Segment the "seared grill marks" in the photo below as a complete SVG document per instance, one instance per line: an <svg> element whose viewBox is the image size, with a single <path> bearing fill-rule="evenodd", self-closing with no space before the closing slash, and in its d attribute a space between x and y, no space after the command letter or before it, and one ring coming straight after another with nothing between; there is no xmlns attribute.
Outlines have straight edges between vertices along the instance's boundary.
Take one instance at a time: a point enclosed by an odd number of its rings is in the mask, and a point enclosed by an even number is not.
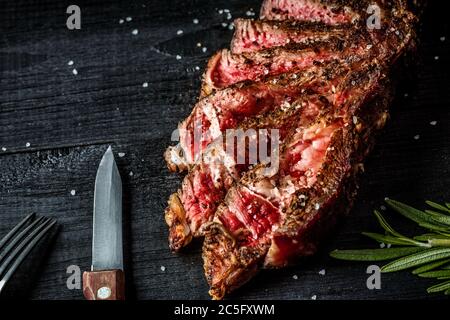
<svg viewBox="0 0 450 320"><path fill-rule="evenodd" d="M387 76L390 67L412 42L414 16L404 8L402 1L312 0L264 0L261 11L261 21L238 19L230 51L223 49L211 58L204 76L201 97L189 117L179 125L180 144L168 149L165 157L171 171L189 170L180 189L170 197L165 217L169 228L169 243L172 250L180 250L195 237L204 236L203 256L205 273L212 297L218 300L247 281L261 268L282 267L301 257L313 254L320 240L338 217L350 208L355 195L357 175L374 141L375 134L385 123L391 94ZM279 145L277 152L269 147L277 162L276 170L272 168L273 163L254 164L249 155L252 142L270 144L275 140ZM380 6L383 19L380 30L366 30L367 7L375 3ZM232 140L232 147L227 139L230 130L249 133ZM237 152L228 153L230 147Z"/></svg>

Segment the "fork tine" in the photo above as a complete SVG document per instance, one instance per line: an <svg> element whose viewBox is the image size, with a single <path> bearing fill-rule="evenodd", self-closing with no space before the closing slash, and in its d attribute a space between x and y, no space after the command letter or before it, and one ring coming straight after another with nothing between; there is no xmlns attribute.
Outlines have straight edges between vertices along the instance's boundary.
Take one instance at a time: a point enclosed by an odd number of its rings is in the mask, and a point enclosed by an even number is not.
<svg viewBox="0 0 450 320"><path fill-rule="evenodd" d="M3 246L5 246L10 239L24 226L32 219L34 218L35 214L36 213L31 213L15 226L0 242L0 251L2 250Z"/></svg>
<svg viewBox="0 0 450 320"><path fill-rule="evenodd" d="M15 259L14 261L5 274L0 280L0 294L2 290L7 282L29 253L35 246L52 227L56 224L56 220L52 219L47 219L43 223L33 230L15 249L7 259L4 264L0 266L0 275L4 272L7 266Z"/></svg>
<svg viewBox="0 0 450 320"><path fill-rule="evenodd" d="M7 256L22 239L26 236L28 232L32 229L38 224L42 222L42 221L46 219L45 217L40 217L34 221L28 226L24 229L11 240L5 248L0 254L0 262ZM0 274L1 276L1 271Z"/></svg>

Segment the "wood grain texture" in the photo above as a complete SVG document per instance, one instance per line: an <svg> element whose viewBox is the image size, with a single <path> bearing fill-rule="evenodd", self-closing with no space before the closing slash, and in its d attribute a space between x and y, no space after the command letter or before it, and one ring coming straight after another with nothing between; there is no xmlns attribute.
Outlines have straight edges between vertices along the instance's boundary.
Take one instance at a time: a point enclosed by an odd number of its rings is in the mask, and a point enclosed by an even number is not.
<svg viewBox="0 0 450 320"><path fill-rule="evenodd" d="M228 46L232 32L220 24L230 22L218 9L230 9L233 18L244 17L250 8L258 12L261 0L209 1L205 0L127 1L76 1L82 11L82 30L70 32L65 26L67 1L9 0L2 2L0 45L0 237L31 211L56 218L60 225L60 231L28 296L33 299L83 299L82 290L69 290L66 286L68 265L76 265L87 271L91 260L92 212L95 173L102 155L109 144L113 146L124 186L124 229L127 299L209 299L207 286L203 274L199 243L181 254L172 254L167 247L167 232L163 215L168 196L178 188L182 177L168 173L162 155L178 122L188 114L199 93L200 77L208 57L217 49ZM371 212L388 197L423 207L423 200L449 201L450 132L449 127L450 85L450 42L449 23L438 4L432 3L425 15L417 55L418 66L407 69L411 80L400 82L391 118L372 155L367 162L357 201L350 215L316 256L288 269L263 272L232 297L242 299L310 299L314 294L319 299L399 299L440 298L424 294L432 281L415 277L407 272L383 275L381 290L370 291L366 288L367 264L350 263L332 260L326 255L330 249L376 246L372 241L362 238L360 231L379 231ZM387 212L386 217L405 234L415 231L413 225ZM128 15L132 21L119 24ZM73 75L72 68L77 68L78 75ZM133 28L138 30L138 35L132 35ZM327 275L318 274L324 268Z"/></svg>
<svg viewBox="0 0 450 320"><path fill-rule="evenodd" d="M108 270L104 271L99 271L83 272L83 294L87 300L125 300L125 276L122 270Z"/></svg>

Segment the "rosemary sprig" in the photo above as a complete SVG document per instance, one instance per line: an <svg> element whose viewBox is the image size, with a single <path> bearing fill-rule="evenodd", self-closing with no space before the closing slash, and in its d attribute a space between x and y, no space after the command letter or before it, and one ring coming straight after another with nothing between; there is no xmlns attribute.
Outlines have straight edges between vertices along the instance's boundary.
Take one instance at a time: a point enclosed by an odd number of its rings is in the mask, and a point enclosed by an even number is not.
<svg viewBox="0 0 450 320"><path fill-rule="evenodd" d="M358 261L384 261L406 256L424 250L421 248L408 247L406 248L399 248L377 249L353 250L333 250L329 255L337 259L345 260Z"/></svg>
<svg viewBox="0 0 450 320"><path fill-rule="evenodd" d="M425 201L433 210L427 209L423 211L394 200L387 199L386 202L391 208L405 217L415 222L422 227L429 230L430 232L410 238L396 231L387 221L380 212L375 210L374 213L380 225L384 230L384 234L368 232L362 234L383 244L388 244L402 247L395 247L384 249L340 250L334 250L329 254L336 259L356 261L375 261L394 260L380 268L382 272L393 272L416 267L412 273L424 278L433 278L446 281L433 286L427 289L428 293L443 292L448 296L450 292L450 202L443 205L430 201Z"/></svg>

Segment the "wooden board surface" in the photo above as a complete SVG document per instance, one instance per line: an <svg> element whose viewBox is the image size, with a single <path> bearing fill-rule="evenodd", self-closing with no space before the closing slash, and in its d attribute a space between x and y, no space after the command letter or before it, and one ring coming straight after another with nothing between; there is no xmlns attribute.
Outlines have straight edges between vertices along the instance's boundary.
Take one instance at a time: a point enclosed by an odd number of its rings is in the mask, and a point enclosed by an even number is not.
<svg viewBox="0 0 450 320"><path fill-rule="evenodd" d="M6 234L22 217L31 212L56 218L60 225L60 230L27 295L34 299L82 299L82 290L69 290L66 285L68 265L78 265L82 271L90 268L92 210L95 173L101 157L109 144L113 146L124 185L125 242L128 297L143 299L209 299L202 269L199 243L182 255L169 253L163 213L168 195L179 187L181 176L167 173L162 155L178 122L188 114L199 93L200 77L208 57L217 49L227 46L233 32L221 24L231 22L219 9L229 9L233 18L245 17L248 10L259 11L260 0L209 1L205 0L127 1L119 2L103 1L77 2L82 12L82 30L70 31L65 27L67 1L6 0L1 9L0 61L0 236ZM425 290L432 282L414 277L407 272L382 276L382 290L371 291L366 288L367 264L338 262L326 257L330 249L377 246L359 235L361 231L379 230L370 211L382 205L385 196L421 207L424 199L439 201L450 200L449 183L450 142L449 138L450 76L450 38L448 20L435 3L431 5L424 17L417 57L418 65L407 70L413 81L400 83L389 123L368 161L357 200L349 218L342 222L337 232L318 255L294 267L276 271L265 271L232 297L246 299L310 299L314 294L319 299L407 299L440 297L426 295ZM394 223L406 233L414 230L412 224L392 216ZM120 24L118 20L132 17L132 21ZM325 275L318 274L321 269L327 270ZM78 75L71 73L76 67ZM118 158L118 152L126 154Z"/></svg>

